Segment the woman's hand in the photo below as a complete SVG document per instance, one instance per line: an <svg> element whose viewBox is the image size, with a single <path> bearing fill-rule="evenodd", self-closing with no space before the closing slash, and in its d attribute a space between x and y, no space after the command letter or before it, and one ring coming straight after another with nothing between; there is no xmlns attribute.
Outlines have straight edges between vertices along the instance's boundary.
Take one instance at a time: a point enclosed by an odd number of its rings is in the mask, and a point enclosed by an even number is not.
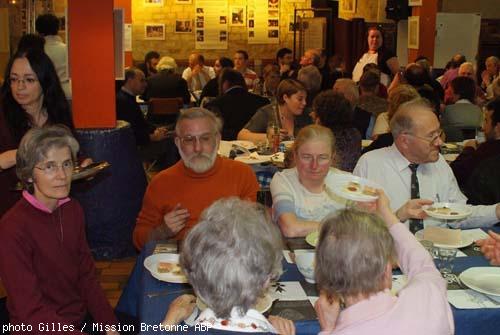
<svg viewBox="0 0 500 335"><path fill-rule="evenodd" d="M82 168L86 167L93 163L93 162L92 158L87 158L83 160L80 165Z"/></svg>
<svg viewBox="0 0 500 335"><path fill-rule="evenodd" d="M333 297L328 297L325 292L321 292L319 298L316 302L314 307L318 316L319 321L320 325L322 331L333 331L336 325L338 317L340 313L340 301Z"/></svg>
<svg viewBox="0 0 500 335"><path fill-rule="evenodd" d="M192 295L185 294L178 297L171 303L167 313L164 320L163 319L162 325L165 326L170 325L170 326L178 324L190 316L196 306L196 297Z"/></svg>
<svg viewBox="0 0 500 335"><path fill-rule="evenodd" d="M4 152L0 154L0 171L8 169L16 165L16 157L17 149L12 149L14 150L9 150Z"/></svg>
<svg viewBox="0 0 500 335"><path fill-rule="evenodd" d="M285 335L295 335L295 326L293 321L276 316L270 315L268 319L269 321L278 332L278 334Z"/></svg>

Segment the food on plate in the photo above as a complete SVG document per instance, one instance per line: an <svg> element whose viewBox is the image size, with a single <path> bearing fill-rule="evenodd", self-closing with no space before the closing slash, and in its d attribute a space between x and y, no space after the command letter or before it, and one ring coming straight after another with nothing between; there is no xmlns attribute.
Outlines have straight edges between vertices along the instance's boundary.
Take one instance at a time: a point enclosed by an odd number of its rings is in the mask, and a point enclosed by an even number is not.
<svg viewBox="0 0 500 335"><path fill-rule="evenodd" d="M180 264L168 262L159 262L157 268L158 273L171 273L175 275L180 275L182 272L182 270L179 265Z"/></svg>
<svg viewBox="0 0 500 335"><path fill-rule="evenodd" d="M248 157L249 159L254 160L258 160L260 158L258 153L256 152L251 153Z"/></svg>
<svg viewBox="0 0 500 335"><path fill-rule="evenodd" d="M427 211L434 212L439 213L437 214L452 215L459 215L459 213L447 207L443 206L438 208L432 207L427 208Z"/></svg>
<svg viewBox="0 0 500 335"><path fill-rule="evenodd" d="M359 192L360 188L360 184L356 182L349 182L346 187L347 190L351 192Z"/></svg>
<svg viewBox="0 0 500 335"><path fill-rule="evenodd" d="M361 186L359 183L355 182L349 182L345 188L348 192L355 193L360 193L367 196L377 196L377 192L375 188L365 185Z"/></svg>
<svg viewBox="0 0 500 335"><path fill-rule="evenodd" d="M436 212L440 214L450 214L451 210L450 208L446 207L440 207L442 208L437 208Z"/></svg>
<svg viewBox="0 0 500 335"><path fill-rule="evenodd" d="M375 188L368 186L364 186L362 193L362 194L370 196L377 196L377 192Z"/></svg>

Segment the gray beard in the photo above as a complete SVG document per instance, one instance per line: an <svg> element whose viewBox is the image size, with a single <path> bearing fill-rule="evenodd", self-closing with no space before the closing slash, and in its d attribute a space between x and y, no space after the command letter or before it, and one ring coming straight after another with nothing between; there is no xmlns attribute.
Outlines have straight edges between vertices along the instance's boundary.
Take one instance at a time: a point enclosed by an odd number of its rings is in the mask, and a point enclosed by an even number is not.
<svg viewBox="0 0 500 335"><path fill-rule="evenodd" d="M212 168L215 162L217 155L217 151L215 148L211 154L202 153L195 155L188 159L181 149L179 153L186 167L192 170L196 173L203 173L207 171ZM197 157L197 162L192 161ZM202 159L200 162L200 157Z"/></svg>

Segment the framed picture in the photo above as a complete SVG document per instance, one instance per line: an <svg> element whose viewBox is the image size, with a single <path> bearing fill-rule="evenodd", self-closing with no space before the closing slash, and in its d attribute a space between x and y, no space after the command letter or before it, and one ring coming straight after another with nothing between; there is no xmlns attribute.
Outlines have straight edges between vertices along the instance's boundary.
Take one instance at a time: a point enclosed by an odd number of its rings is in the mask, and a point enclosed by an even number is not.
<svg viewBox="0 0 500 335"><path fill-rule="evenodd" d="M355 13L356 11L356 0L341 0L341 11L347 13Z"/></svg>
<svg viewBox="0 0 500 335"><path fill-rule="evenodd" d="M408 0L408 5L411 6L422 6L422 0Z"/></svg>
<svg viewBox="0 0 500 335"><path fill-rule="evenodd" d="M419 47L419 17L417 16L413 16L408 18L408 48L411 49L418 49Z"/></svg>
<svg viewBox="0 0 500 335"><path fill-rule="evenodd" d="M192 20L188 19L177 19L175 25L175 33L192 33Z"/></svg>
<svg viewBox="0 0 500 335"><path fill-rule="evenodd" d="M241 6L231 6L230 11L230 15L231 19L230 24L231 22L231 26L244 26L245 22L245 7Z"/></svg>
<svg viewBox="0 0 500 335"><path fill-rule="evenodd" d="M192 0L175 0L175 4L192 4Z"/></svg>
<svg viewBox="0 0 500 335"><path fill-rule="evenodd" d="M268 9L273 9L278 10L279 6L279 0L268 0Z"/></svg>
<svg viewBox="0 0 500 335"><path fill-rule="evenodd" d="M143 3L145 7L163 7L164 3L164 1L162 0L143 0Z"/></svg>
<svg viewBox="0 0 500 335"><path fill-rule="evenodd" d="M165 25L163 24L152 23L148 23L144 25L145 35L144 39L147 40L165 40Z"/></svg>

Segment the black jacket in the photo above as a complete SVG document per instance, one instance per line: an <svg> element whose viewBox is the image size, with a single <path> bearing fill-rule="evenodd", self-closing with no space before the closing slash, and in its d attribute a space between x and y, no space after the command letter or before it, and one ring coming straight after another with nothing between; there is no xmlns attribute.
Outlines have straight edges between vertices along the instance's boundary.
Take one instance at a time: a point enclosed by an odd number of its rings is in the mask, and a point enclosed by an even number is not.
<svg viewBox="0 0 500 335"><path fill-rule="evenodd" d="M250 93L244 87L233 87L227 91L223 96L221 96L207 104L206 107L222 117L224 124L223 123L222 140L235 140L239 131L242 129L260 107L269 104L269 100L256 94Z"/></svg>
<svg viewBox="0 0 500 335"><path fill-rule="evenodd" d="M147 79L148 85L144 97L145 100L149 100L151 98L172 98L179 97L183 98L183 104L190 104L190 94L188 90L188 86L186 81L179 74L166 71L161 71Z"/></svg>

